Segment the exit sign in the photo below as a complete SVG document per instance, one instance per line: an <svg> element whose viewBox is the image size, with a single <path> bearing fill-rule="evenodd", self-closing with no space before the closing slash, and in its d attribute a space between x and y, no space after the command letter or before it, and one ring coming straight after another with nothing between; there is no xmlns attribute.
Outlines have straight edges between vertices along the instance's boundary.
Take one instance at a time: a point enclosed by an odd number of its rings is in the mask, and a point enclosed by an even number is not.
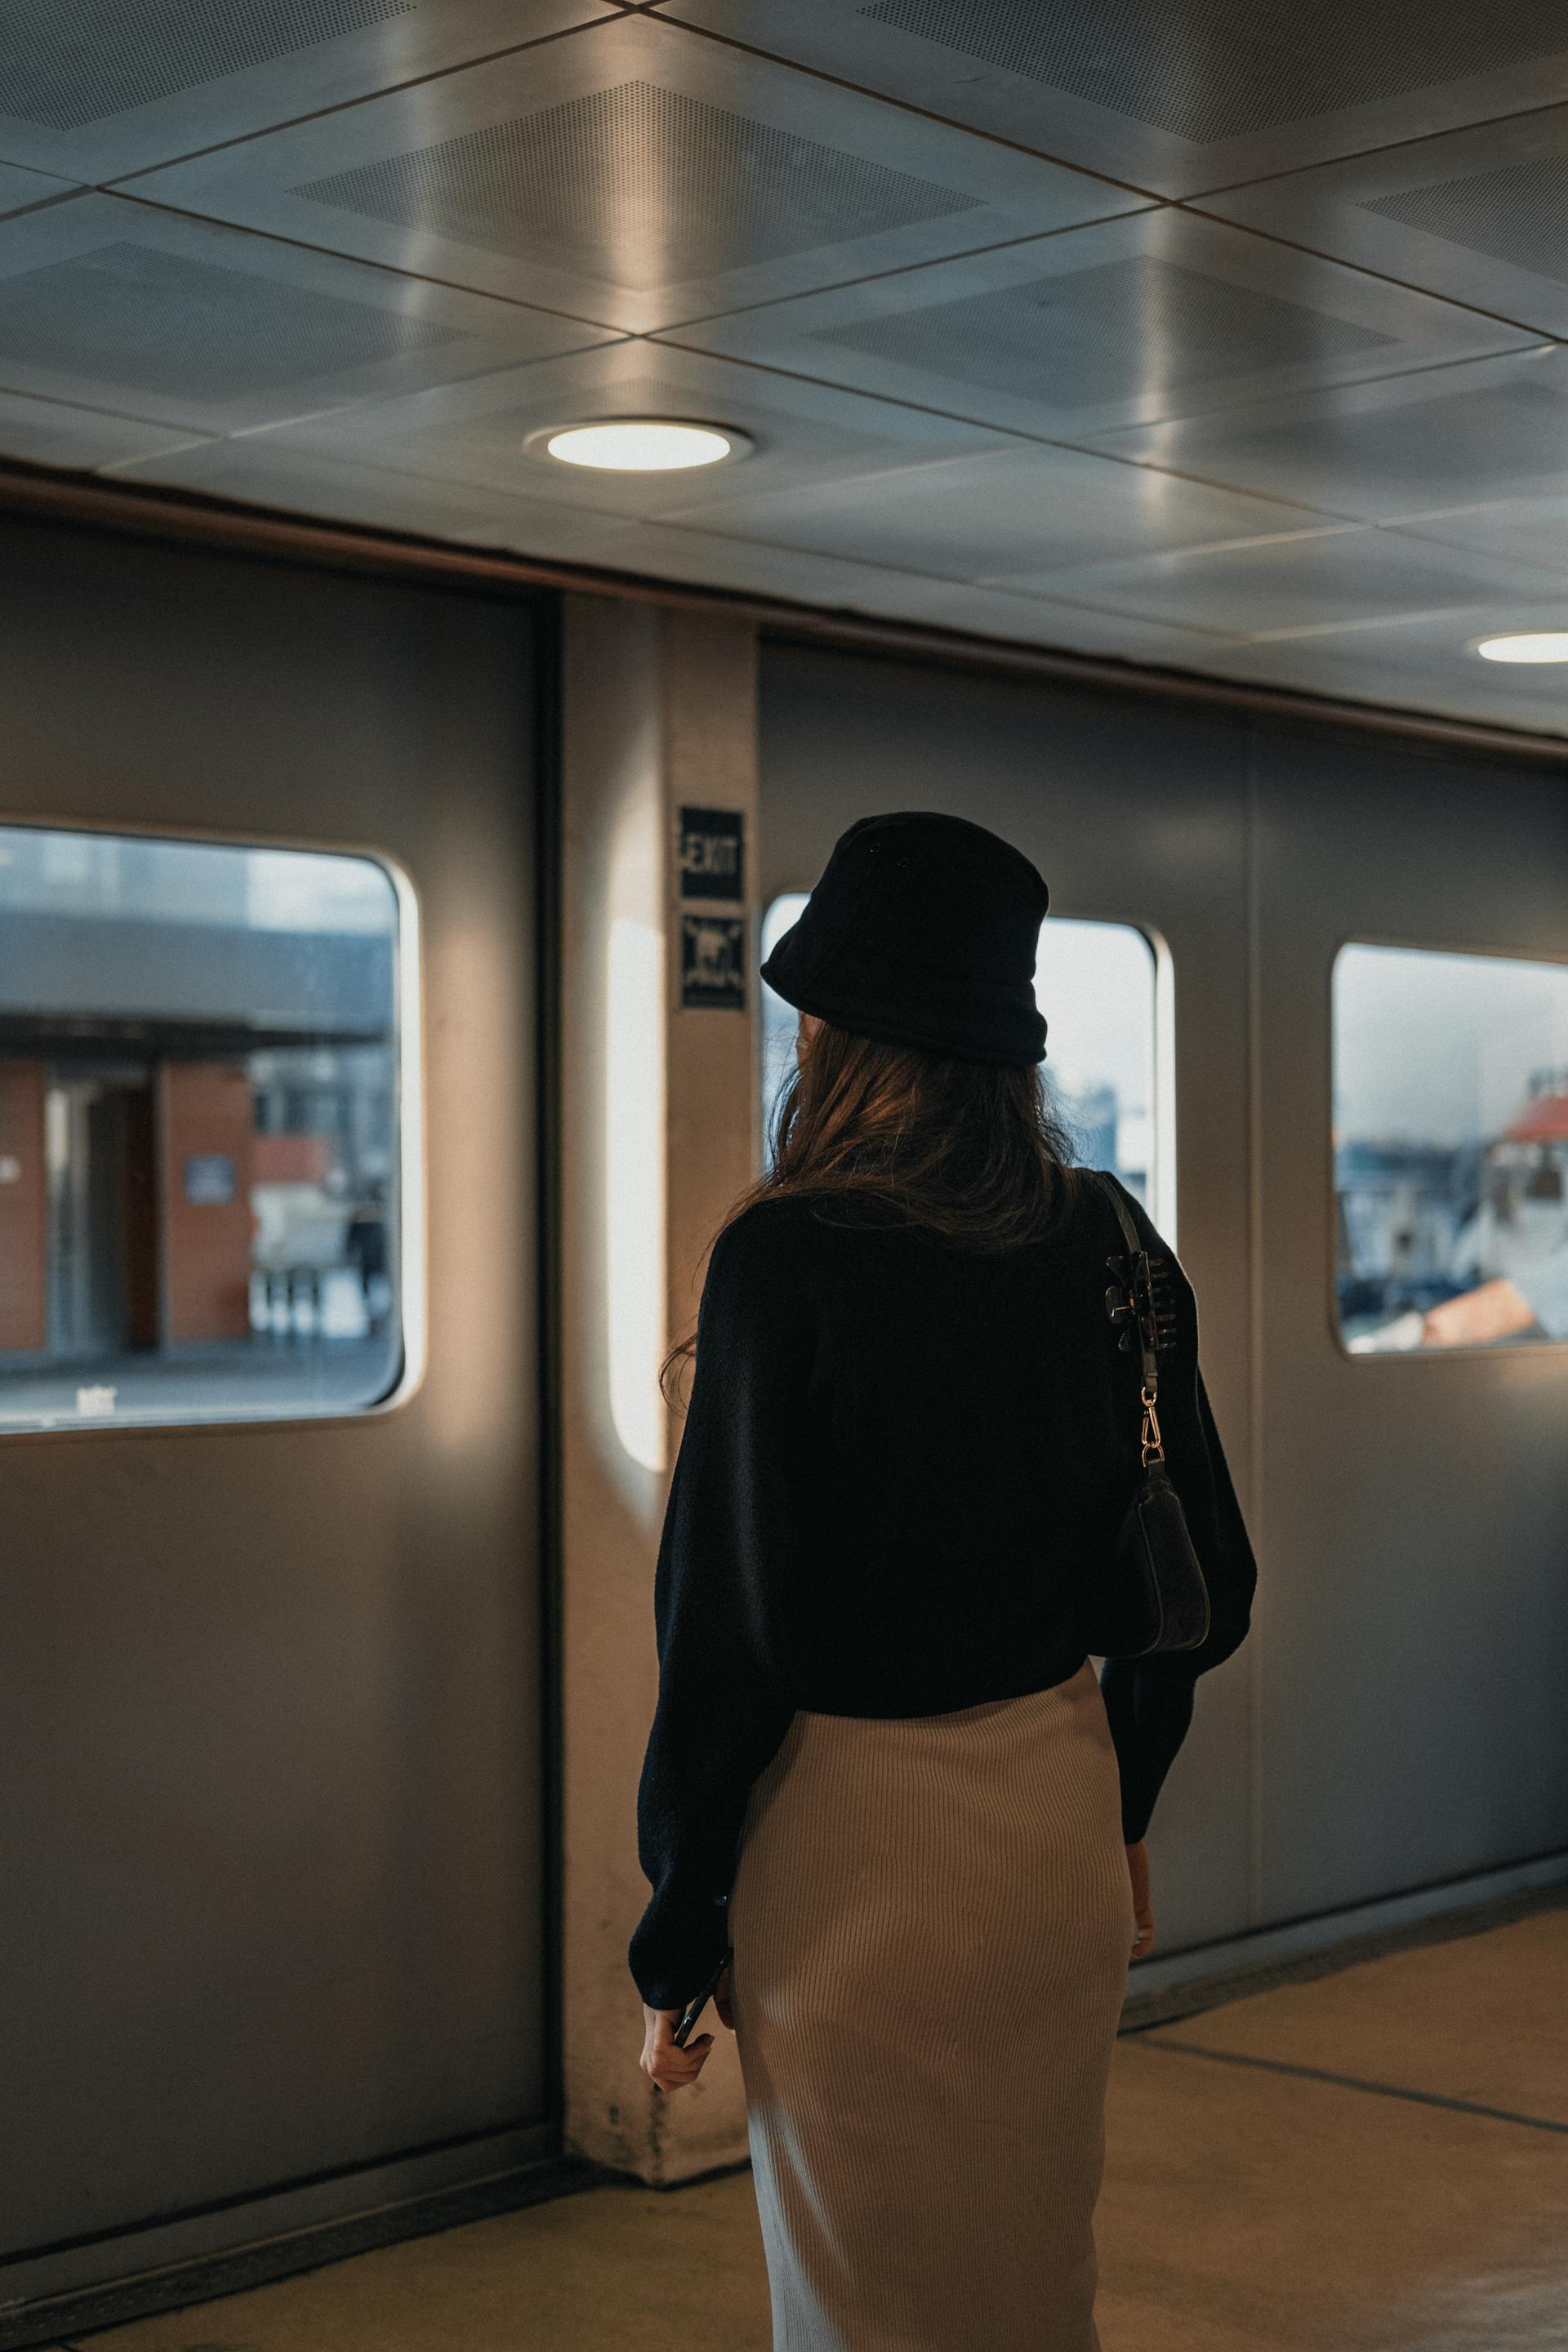
<svg viewBox="0 0 1568 2352"><path fill-rule="evenodd" d="M682 806L679 812L679 895L683 899L699 898L737 902L744 899L743 834L744 817L741 812Z"/></svg>

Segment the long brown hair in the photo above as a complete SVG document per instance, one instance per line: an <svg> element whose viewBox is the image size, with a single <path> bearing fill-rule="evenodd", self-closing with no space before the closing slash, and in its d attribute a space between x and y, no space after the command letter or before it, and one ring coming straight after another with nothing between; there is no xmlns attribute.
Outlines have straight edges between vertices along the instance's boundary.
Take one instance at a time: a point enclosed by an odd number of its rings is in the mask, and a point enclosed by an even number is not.
<svg viewBox="0 0 1568 2352"><path fill-rule="evenodd" d="M1037 1066L994 1066L857 1035L822 1021L798 1042L796 1065L780 1089L772 1118L772 1167L733 1204L726 1225L760 1200L831 1195L838 1217L863 1214L924 1229L980 1254L1005 1250L1038 1237L1052 1225L1070 1192L1072 1143ZM692 1333L672 1347L660 1371L667 1400L678 1402L679 1374L696 1348Z"/></svg>

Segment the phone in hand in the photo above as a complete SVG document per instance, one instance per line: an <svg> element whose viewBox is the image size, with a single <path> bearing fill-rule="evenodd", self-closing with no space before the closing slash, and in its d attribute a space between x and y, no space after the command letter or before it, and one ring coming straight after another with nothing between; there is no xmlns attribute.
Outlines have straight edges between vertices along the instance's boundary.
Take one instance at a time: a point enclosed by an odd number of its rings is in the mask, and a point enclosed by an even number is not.
<svg viewBox="0 0 1568 2352"><path fill-rule="evenodd" d="M732 1957L732 1948L727 1948L722 1958L708 1981L684 2010L672 2033L674 2046L684 2047L708 2000L712 1997Z"/></svg>

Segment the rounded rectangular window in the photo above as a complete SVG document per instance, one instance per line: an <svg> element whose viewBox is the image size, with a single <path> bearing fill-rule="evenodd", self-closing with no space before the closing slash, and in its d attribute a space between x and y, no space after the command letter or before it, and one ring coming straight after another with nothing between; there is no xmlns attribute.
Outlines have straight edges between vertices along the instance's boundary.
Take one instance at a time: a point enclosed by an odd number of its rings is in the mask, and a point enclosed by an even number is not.
<svg viewBox="0 0 1568 2352"><path fill-rule="evenodd" d="M1568 965L1352 943L1335 959L1332 990L1337 1327L1347 1349L1355 1354L1568 1340Z"/></svg>
<svg viewBox="0 0 1568 2352"><path fill-rule="evenodd" d="M1170 1059L1160 1042L1169 1024L1170 968L1142 931L1130 925L1049 917L1041 929L1035 992L1048 1025L1047 1075L1056 1106L1068 1129L1076 1161L1116 1173L1173 1239L1174 1215L1168 1166L1172 1122L1161 1097ZM793 1056L797 1014L765 984L762 992L763 1149L770 1149L774 1105ZM763 958L805 907L805 894L796 892L777 898L766 910L763 929Z"/></svg>
<svg viewBox="0 0 1568 2352"><path fill-rule="evenodd" d="M397 1387L404 1370L402 958L413 949L398 886L387 867L363 856L0 825L0 1428L23 1429L339 1414L382 1402Z"/></svg>

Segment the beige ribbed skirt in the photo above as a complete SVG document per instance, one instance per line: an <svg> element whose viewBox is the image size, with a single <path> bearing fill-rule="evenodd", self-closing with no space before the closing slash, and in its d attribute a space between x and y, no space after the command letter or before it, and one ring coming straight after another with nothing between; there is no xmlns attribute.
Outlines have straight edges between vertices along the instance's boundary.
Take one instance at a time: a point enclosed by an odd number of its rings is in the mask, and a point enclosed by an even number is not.
<svg viewBox="0 0 1568 2352"><path fill-rule="evenodd" d="M1114 1748L1091 1664L1039 1693L931 1716L880 1720L800 1711L750 1795L730 1908L733 2009L772 2301L774 2352L1097 2352L1093 2212L1102 2177L1104 2095L1134 1933Z"/></svg>

